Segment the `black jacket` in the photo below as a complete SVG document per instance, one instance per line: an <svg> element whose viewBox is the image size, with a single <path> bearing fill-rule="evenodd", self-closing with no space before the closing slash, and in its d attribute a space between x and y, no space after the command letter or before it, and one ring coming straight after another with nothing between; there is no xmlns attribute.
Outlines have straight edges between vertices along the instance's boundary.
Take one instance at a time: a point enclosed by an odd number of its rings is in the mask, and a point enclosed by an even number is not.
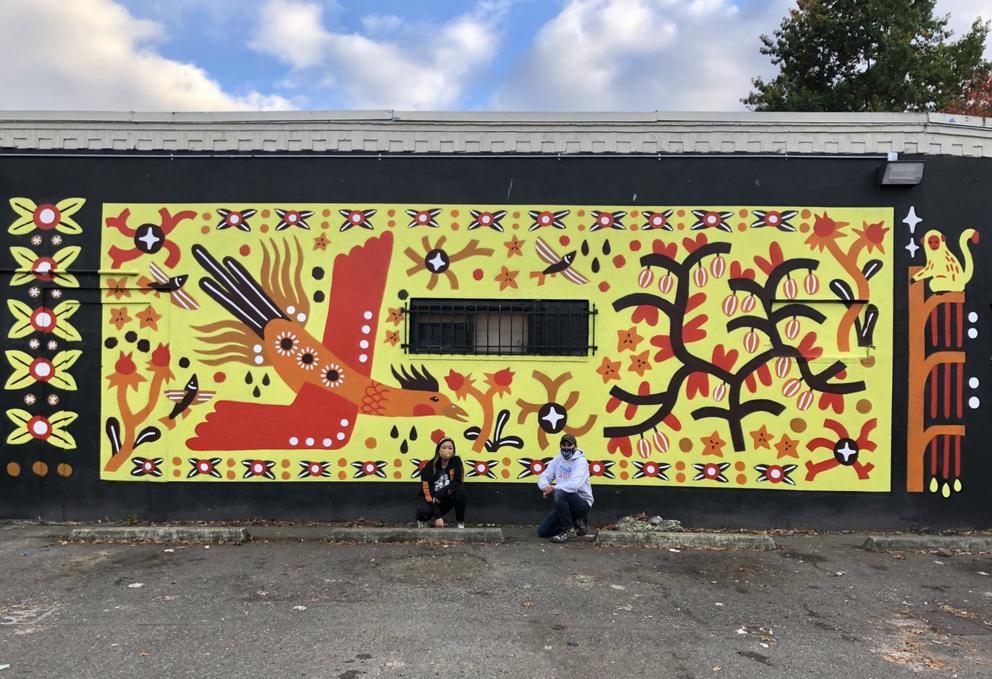
<svg viewBox="0 0 992 679"><path fill-rule="evenodd" d="M442 469L439 464L435 474L433 459L422 470L420 474L421 482L419 494L427 503L432 503L436 493L439 499L443 499L452 495L456 489L462 485L464 475L463 464L460 458L456 455L449 460L447 469ZM447 484L442 483L445 476L447 480Z"/></svg>

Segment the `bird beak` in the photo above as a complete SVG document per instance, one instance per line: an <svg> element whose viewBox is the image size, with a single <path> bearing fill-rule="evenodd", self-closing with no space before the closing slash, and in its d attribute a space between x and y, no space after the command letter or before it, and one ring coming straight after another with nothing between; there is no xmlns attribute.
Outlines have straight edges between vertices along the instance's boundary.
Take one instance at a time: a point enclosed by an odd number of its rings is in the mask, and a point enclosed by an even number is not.
<svg viewBox="0 0 992 679"><path fill-rule="evenodd" d="M452 419L463 422L467 421L468 417L468 413L464 410L452 402L450 405L445 408L442 412L443 415Z"/></svg>

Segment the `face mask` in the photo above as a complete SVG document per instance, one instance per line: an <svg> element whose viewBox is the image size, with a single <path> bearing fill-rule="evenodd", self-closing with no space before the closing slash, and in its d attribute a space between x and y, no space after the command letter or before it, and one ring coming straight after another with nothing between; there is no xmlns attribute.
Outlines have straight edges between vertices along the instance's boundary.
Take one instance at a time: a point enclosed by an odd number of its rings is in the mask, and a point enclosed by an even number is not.
<svg viewBox="0 0 992 679"><path fill-rule="evenodd" d="M575 452L576 448L561 448L560 451L562 457L567 460L571 458Z"/></svg>

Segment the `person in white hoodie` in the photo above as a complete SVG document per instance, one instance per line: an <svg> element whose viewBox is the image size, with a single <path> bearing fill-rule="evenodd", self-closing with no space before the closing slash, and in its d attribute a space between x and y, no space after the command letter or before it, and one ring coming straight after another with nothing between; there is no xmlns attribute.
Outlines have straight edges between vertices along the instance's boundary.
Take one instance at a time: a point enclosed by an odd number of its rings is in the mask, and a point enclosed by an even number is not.
<svg viewBox="0 0 992 679"><path fill-rule="evenodd" d="M589 466L583 452L578 448L576 439L571 434L565 434L560 441L560 453L547 466L538 479L538 486L545 498L553 496L554 508L537 529L538 537L550 538L552 542L565 543L575 535L585 535L588 528L587 517L594 500L589 480Z"/></svg>

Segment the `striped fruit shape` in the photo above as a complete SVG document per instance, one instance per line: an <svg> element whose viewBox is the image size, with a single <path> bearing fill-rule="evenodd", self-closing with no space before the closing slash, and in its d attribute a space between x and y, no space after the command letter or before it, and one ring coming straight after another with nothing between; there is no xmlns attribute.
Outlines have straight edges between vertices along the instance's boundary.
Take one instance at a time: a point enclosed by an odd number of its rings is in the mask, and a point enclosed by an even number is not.
<svg viewBox="0 0 992 679"><path fill-rule="evenodd" d="M669 449L669 439L663 431L655 430L652 438L655 448L662 453L667 453Z"/></svg>
<svg viewBox="0 0 992 679"><path fill-rule="evenodd" d="M797 407L802 411L807 411L812 405L814 399L813 390L807 390L801 394L797 400Z"/></svg>
<svg viewBox="0 0 992 679"><path fill-rule="evenodd" d="M788 339L793 340L798 336L800 330L800 326L799 322L797 318L793 317L786 323L785 328L785 334Z"/></svg>
<svg viewBox="0 0 992 679"><path fill-rule="evenodd" d="M729 294L724 300L722 304L722 309L724 314L729 317L733 316L736 312L738 308L738 299L736 294Z"/></svg>
<svg viewBox="0 0 992 679"><path fill-rule="evenodd" d="M722 401L726 394L727 386L725 382L720 382L720 384L716 386L713 392L713 397L714 401L718 402Z"/></svg>
<svg viewBox="0 0 992 679"><path fill-rule="evenodd" d="M754 295L748 295L741 303L740 309L744 313L749 313L755 309L756 301Z"/></svg>
<svg viewBox="0 0 992 679"><path fill-rule="evenodd" d="M791 397L797 394L802 386L802 380L797 378L790 378L783 384L782 391L783 396L787 397Z"/></svg>
<svg viewBox="0 0 992 679"><path fill-rule="evenodd" d="M637 447L639 455L643 458L648 458L651 453L651 444L647 440L642 437L638 442Z"/></svg>
<svg viewBox="0 0 992 679"><path fill-rule="evenodd" d="M819 279L811 269L804 278L804 282L803 284L805 293L811 296L816 294L819 289Z"/></svg>
<svg viewBox="0 0 992 679"><path fill-rule="evenodd" d="M744 348L749 353L755 353L759 347L760 339L758 333L752 329L745 334L744 341Z"/></svg>
<svg viewBox="0 0 992 679"><path fill-rule="evenodd" d="M708 275L706 269L700 266L694 270L692 275L695 285L700 288L705 286L708 281Z"/></svg>
<svg viewBox="0 0 992 679"><path fill-rule="evenodd" d="M726 262L723 256L719 254L711 260L709 269L712 276L716 279L722 278L726 270Z"/></svg>
<svg viewBox="0 0 992 679"><path fill-rule="evenodd" d="M639 273L637 281L640 288L646 288L650 286L653 281L654 275L650 267L647 267Z"/></svg>
<svg viewBox="0 0 992 679"><path fill-rule="evenodd" d="M660 277L659 278L658 285L658 289L663 293L667 293L671 291L673 283L673 278L670 273L667 273Z"/></svg>
<svg viewBox="0 0 992 679"><path fill-rule="evenodd" d="M786 298L791 300L796 299L798 292L798 283L790 276L783 282L782 289L783 293Z"/></svg>
<svg viewBox="0 0 992 679"><path fill-rule="evenodd" d="M779 357L775 363L775 372L778 377L783 379L788 375L791 370L791 366L792 362L790 357Z"/></svg>

